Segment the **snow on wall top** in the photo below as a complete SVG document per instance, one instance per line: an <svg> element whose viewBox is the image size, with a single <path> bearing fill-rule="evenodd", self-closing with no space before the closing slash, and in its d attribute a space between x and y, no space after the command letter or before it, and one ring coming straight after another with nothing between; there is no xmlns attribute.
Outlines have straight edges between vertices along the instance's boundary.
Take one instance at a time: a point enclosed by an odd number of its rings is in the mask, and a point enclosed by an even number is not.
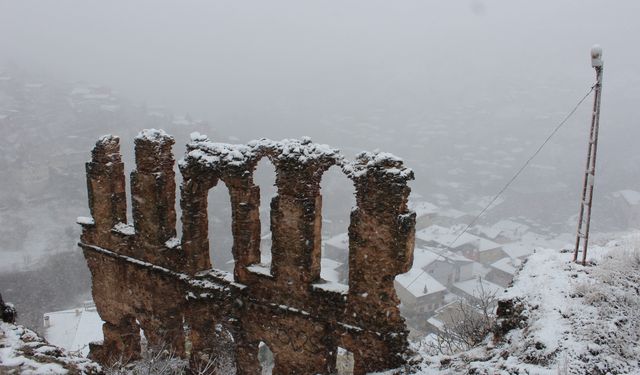
<svg viewBox="0 0 640 375"><path fill-rule="evenodd" d="M191 141L187 146L187 152L185 158L180 161L181 165L191 162L198 162L208 167L241 166L255 162L264 156L270 155L277 160L290 160L306 164L315 161L332 161L337 164L341 162L342 158L337 149L330 148L328 145L312 143L310 138L304 136L301 140L293 139L287 139L280 141L275 141L265 138L251 141L247 144L233 144L213 142L205 135L196 132L191 134Z"/></svg>
<svg viewBox="0 0 640 375"><path fill-rule="evenodd" d="M119 144L119 137L111 134L107 134L99 137L97 141L96 140L96 145L101 145L105 146L108 145Z"/></svg>
<svg viewBox="0 0 640 375"><path fill-rule="evenodd" d="M241 167L254 163L264 156L268 156L274 161L289 161L304 164L318 163L339 165L345 174L351 178L360 178L372 171L382 172L404 181L414 179L413 171L403 166L402 159L390 153L378 153L364 152L358 155L354 162L347 162L338 150L325 144L313 143L309 137L303 137L299 139L287 139L276 141L264 138L251 141L246 144L233 144L213 142L205 135L195 132L191 136L191 141L187 146L186 156L179 162L182 167L194 162L210 168Z"/></svg>
<svg viewBox="0 0 640 375"><path fill-rule="evenodd" d="M119 146L119 137L109 134L99 137L92 151L93 158L98 160L109 161L120 161Z"/></svg>
<svg viewBox="0 0 640 375"><path fill-rule="evenodd" d="M364 177L370 172L374 171L381 172L401 180L405 181L414 179L413 171L409 168L403 166L402 159L390 153L382 152L378 152L374 153L370 152L363 152L358 155L353 163L345 164L343 166L343 170L347 175L353 179Z"/></svg>
<svg viewBox="0 0 640 375"><path fill-rule="evenodd" d="M164 130L151 128L152 129L145 129L138 133L139 134L135 137L135 141L142 140L161 143L160 142L172 141L175 139L171 135L167 134Z"/></svg>

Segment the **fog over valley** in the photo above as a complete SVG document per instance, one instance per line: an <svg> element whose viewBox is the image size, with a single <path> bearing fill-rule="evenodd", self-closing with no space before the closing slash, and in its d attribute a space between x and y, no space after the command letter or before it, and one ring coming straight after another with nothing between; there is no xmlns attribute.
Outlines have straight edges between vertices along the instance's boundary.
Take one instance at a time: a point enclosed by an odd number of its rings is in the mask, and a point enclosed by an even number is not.
<svg viewBox="0 0 640 375"><path fill-rule="evenodd" d="M597 166L591 223L592 244L601 246L617 234L628 232L640 226L640 116L637 109L640 98L640 2L633 0L502 1L494 0L434 1L225 1L0 1L0 294L17 305L18 321L46 335L43 313L74 308L91 299L91 277L78 243L81 231L76 217L89 217L85 165L98 138L108 133L119 136L127 177L133 169L134 138L142 129L163 129L175 138L175 160L183 158L186 143L203 133L215 142L238 144L261 138L277 140L309 136L315 142L337 148L351 161L362 151L383 151L399 156L416 176L411 183L410 208L417 212L415 272L395 282L412 337L428 336L432 327L419 319L437 317L440 309L464 293L466 280L486 279L499 290L505 287L525 257L537 248L573 249L592 115L592 93L502 194L497 195L596 83L589 52L594 43L603 46L604 71ZM353 183L334 166L322 178L322 278L348 285L348 232L350 214L355 203ZM209 192L210 253L215 268L233 271L231 216L228 191L222 183ZM265 158L259 163L255 174L261 197L262 264L270 264L270 203L276 192L274 166ZM443 289L439 300L418 308L407 302L413 281L426 273ZM438 256L469 265L453 277L441 270L428 271ZM496 254L483 258L483 242ZM178 187L177 191L178 235L181 227Z"/></svg>

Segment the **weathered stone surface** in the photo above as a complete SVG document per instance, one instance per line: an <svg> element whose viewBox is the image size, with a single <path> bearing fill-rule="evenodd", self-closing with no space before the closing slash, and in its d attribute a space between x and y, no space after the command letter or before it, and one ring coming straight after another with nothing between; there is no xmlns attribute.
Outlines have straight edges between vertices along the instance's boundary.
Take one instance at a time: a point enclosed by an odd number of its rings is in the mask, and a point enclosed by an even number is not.
<svg viewBox="0 0 640 375"><path fill-rule="evenodd" d="M106 364L121 358L133 359L140 356L140 327L151 344L169 345L181 356L190 355L190 364L195 370L231 343L238 374L259 374L258 349L261 341L266 343L275 356L274 374L329 374L335 371L337 347L343 347L354 354L356 374L395 368L404 364L408 348L406 327L397 307L399 302L393 287L394 276L409 270L413 257L415 215L406 208L410 190L406 182L414 177L398 158L383 153L363 153L352 163L346 162L335 149L313 143L308 139L276 142L264 139L241 145L215 143L200 135L194 135L179 166L183 179L180 189L182 232L179 240L176 235L174 159L171 150L174 139L161 131L145 130L136 139L136 168L132 174L133 224L126 223L125 179L116 136L103 137L97 143L87 167L90 210L94 220L82 220L83 232L80 243L93 276L93 293L98 311L104 322L104 343L90 347L92 357ZM349 229L349 287L346 293L323 289L320 274L322 203L320 184L323 172L337 164L355 184L357 206L352 213ZM232 214L234 273L230 274L214 269L209 257L207 193L222 182L229 189ZM257 269L260 258L260 191L253 181L254 168L262 157L268 157L276 168L277 196L271 201L272 269ZM234 338L230 341L221 332Z"/></svg>

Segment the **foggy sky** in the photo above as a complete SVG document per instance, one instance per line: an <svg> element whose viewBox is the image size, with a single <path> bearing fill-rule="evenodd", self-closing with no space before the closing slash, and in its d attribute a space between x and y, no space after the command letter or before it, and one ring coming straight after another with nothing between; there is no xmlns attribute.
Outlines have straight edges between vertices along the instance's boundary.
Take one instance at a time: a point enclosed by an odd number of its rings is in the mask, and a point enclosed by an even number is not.
<svg viewBox="0 0 640 375"><path fill-rule="evenodd" d="M348 151L382 149L405 157L419 180L440 178L431 163L443 155L454 158L459 154L454 145L433 135L428 145L415 137L416 130L444 124L447 129L468 131L471 144L491 148L495 134L530 137L531 143L522 145L528 155L595 81L588 54L593 43L603 45L605 68L599 177L613 181L629 172L615 167L623 160L638 158L634 141L640 134L636 107L640 100L639 2L635 0L613 1L578 0L564 1L256 1L0 1L0 64L12 63L67 81L83 80L109 86L135 102L161 106L209 121L211 128L187 130L236 136L242 141L262 137L277 139L310 135L317 141L334 145ZM551 163L569 158L576 166L568 175L569 185L579 187L585 153L589 113L588 103L555 139L538 161ZM368 137L365 125L388 130ZM502 182L489 183L485 194L495 192ZM517 168L503 170L505 178Z"/></svg>
<svg viewBox="0 0 640 375"><path fill-rule="evenodd" d="M565 89L567 104L588 85L592 77L587 50L594 42L603 45L606 64L606 85L627 90L621 97L639 99L639 68L640 3L634 0L616 1L343 1L11 1L0 1L0 61L26 64L70 80L83 80L108 85L135 100L161 105L202 118L235 118L258 136L300 136L315 117L342 111L354 101L353 110L370 110L405 100L415 107L439 111L441 102L478 103L486 96L496 96L513 87L538 91L536 95L547 96L539 82ZM296 123L296 129L278 128L277 123ZM614 92L606 92L605 105L615 101ZM272 122L278 134L262 128Z"/></svg>

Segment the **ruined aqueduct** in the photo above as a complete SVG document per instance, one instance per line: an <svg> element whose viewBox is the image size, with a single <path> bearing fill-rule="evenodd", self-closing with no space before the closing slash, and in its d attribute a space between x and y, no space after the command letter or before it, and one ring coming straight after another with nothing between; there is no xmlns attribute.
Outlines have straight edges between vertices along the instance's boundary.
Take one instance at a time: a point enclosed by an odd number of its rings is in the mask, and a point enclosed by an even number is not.
<svg viewBox="0 0 640 375"><path fill-rule="evenodd" d="M362 153L352 162L346 162L337 151L306 139L280 141L259 140L243 145L215 143L202 136L194 136L179 167L183 179L180 198L182 233L178 238L176 229L174 157L171 150L175 139L160 130L145 130L135 138L136 169L131 174L133 224L128 225L124 169L117 136L104 136L96 144L86 168L91 218L78 218L83 230L80 244L92 273L94 301L103 321L104 342L91 344L91 356L104 364L121 358L134 359L140 355L140 328L150 344L168 343L181 357L189 358L193 370L216 353L221 344L220 327L231 334L237 374L260 374L258 351L260 342L266 343L274 354L274 374L329 374L335 371L337 347L342 347L354 354L354 373L360 374L399 367L405 363L408 349L406 327L397 307L399 303L393 285L394 277L409 270L412 264L416 215L406 208L410 189L406 183L414 174L396 158L385 153ZM321 206L320 183L323 172L333 165L339 166L354 183L357 206L352 212L349 230L349 291L335 291L320 276L321 242ZM231 197L234 270L232 274L212 268L209 255L207 204L208 191L221 181L227 186ZM260 264L260 192L253 180L253 171L262 157L268 157L275 167L277 192L271 203L272 263L270 270Z"/></svg>

